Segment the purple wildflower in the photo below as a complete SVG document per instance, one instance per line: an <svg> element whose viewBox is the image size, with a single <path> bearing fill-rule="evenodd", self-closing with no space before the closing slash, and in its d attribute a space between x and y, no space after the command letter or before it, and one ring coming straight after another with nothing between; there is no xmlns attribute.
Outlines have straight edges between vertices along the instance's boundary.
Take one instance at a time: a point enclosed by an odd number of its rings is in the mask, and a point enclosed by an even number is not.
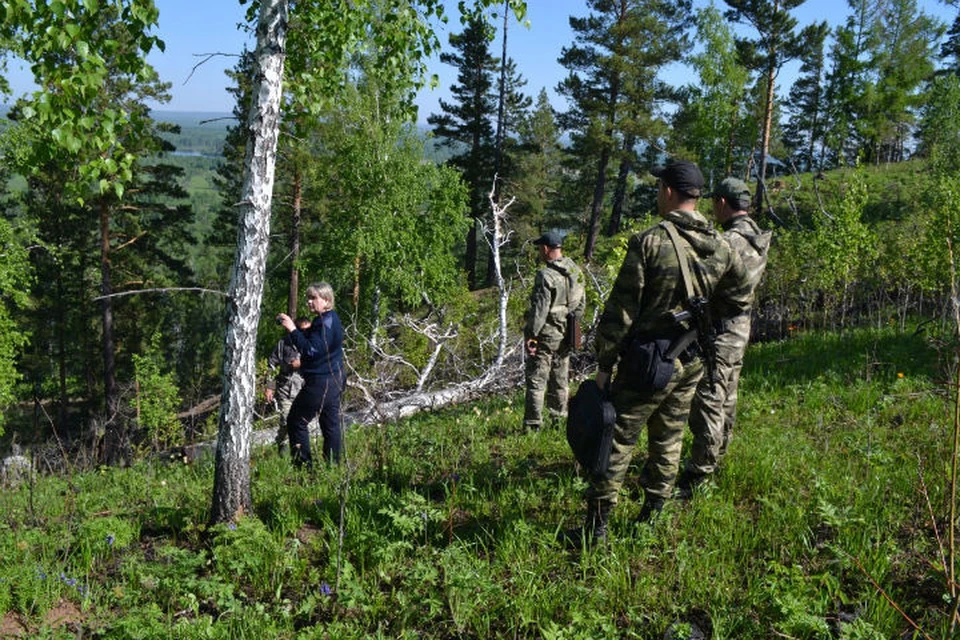
<svg viewBox="0 0 960 640"><path fill-rule="evenodd" d="M320 591L322 595L327 596L331 596L332 590L329 584L324 581L320 586Z"/></svg>
<svg viewBox="0 0 960 640"><path fill-rule="evenodd" d="M235 523L231 522L226 526L231 530L236 530L237 527Z"/></svg>
<svg viewBox="0 0 960 640"><path fill-rule="evenodd" d="M113 545L115 541L115 537L112 535L107 535L106 538L106 542L108 546L112 546Z"/></svg>

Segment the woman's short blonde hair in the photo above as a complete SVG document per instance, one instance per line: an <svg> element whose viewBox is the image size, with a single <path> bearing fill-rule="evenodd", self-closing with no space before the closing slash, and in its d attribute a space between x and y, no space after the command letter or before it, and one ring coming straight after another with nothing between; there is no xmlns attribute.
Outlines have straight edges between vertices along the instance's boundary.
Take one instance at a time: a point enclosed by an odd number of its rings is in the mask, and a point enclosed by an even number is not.
<svg viewBox="0 0 960 640"><path fill-rule="evenodd" d="M320 282L309 285L306 290L306 294L308 297L316 295L328 302L331 309L335 306L335 299L333 290L330 284L326 282Z"/></svg>

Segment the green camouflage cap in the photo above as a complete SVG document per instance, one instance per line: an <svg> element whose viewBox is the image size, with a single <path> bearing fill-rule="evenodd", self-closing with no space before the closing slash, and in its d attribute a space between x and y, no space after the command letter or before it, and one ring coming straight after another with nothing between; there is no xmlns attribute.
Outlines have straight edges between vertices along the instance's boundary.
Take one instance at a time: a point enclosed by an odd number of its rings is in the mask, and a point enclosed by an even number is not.
<svg viewBox="0 0 960 640"><path fill-rule="evenodd" d="M737 178L729 177L721 181L711 194L707 194L711 197L723 197L732 207L736 207L740 210L745 210L749 207L751 200L751 194L749 189L745 182Z"/></svg>

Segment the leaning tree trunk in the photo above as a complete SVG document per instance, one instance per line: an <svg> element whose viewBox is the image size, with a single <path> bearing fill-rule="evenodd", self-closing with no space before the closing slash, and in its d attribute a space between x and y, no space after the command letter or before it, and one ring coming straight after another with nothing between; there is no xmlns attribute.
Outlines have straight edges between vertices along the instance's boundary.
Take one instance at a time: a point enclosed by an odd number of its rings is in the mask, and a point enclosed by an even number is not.
<svg viewBox="0 0 960 640"><path fill-rule="evenodd" d="M106 421L105 461L110 464L116 464L121 460L126 437L125 426L120 419L118 409L119 405L115 366L115 349L113 325L111 259L110 252L110 212L108 204L105 199L100 201L99 210L101 254L100 258L102 307L102 339L103 375Z"/></svg>
<svg viewBox="0 0 960 640"><path fill-rule="evenodd" d="M615 75L612 80L607 99L608 101L607 127L602 151L598 160L597 171L585 246L584 257L587 262L591 261L599 232L601 214L606 186L606 174L610 159L612 141L616 119L616 110L619 97L619 75Z"/></svg>
<svg viewBox="0 0 960 640"><path fill-rule="evenodd" d="M252 512L252 498L250 484L250 456L255 384L255 359L256 333L259 321L269 237L270 213L279 126L288 0L262 0L257 30L256 75L253 82L255 101L248 120L249 137L244 164L244 177L239 208L239 228L234 267L229 287L223 373L223 388L219 422L211 521L215 523L229 521Z"/></svg>
<svg viewBox="0 0 960 640"><path fill-rule="evenodd" d="M761 151L755 203L755 211L759 212L763 210L766 193L766 179L767 157L769 150L773 111L775 83L777 73L776 58L776 52L771 50L769 65L767 72L767 83L765 100L764 115L761 137ZM773 12L779 12L779 0L775 0Z"/></svg>
<svg viewBox="0 0 960 640"><path fill-rule="evenodd" d="M627 183L629 176L633 169L633 147L635 143L635 135L631 133L626 136L623 148L624 153L619 168L617 180L615 187L611 217L607 231L607 236L611 237L619 233L626 201Z"/></svg>
<svg viewBox="0 0 960 640"><path fill-rule="evenodd" d="M287 314L293 318L297 318L297 312L299 293L299 274L298 267L300 251L303 179L302 171L298 167L294 169L293 188L292 216L289 248L290 252L290 267L287 310Z"/></svg>

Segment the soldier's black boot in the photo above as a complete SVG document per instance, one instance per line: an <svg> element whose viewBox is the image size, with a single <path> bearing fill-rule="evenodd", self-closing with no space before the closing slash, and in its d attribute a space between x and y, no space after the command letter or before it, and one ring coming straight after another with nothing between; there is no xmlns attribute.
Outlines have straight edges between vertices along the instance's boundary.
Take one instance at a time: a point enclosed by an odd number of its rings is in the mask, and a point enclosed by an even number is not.
<svg viewBox="0 0 960 640"><path fill-rule="evenodd" d="M659 514L662 510L665 502L664 498L646 493L644 503L637 518L637 522L645 524L653 521Z"/></svg>
<svg viewBox="0 0 960 640"><path fill-rule="evenodd" d="M683 500L688 500L692 498L697 487L705 483L709 478L709 474L705 474L687 471L685 470L680 476L677 482L674 497Z"/></svg>
<svg viewBox="0 0 960 640"><path fill-rule="evenodd" d="M590 501L588 505L587 515L582 526L561 533L561 540L570 547L577 548L604 543L607 538L609 518L613 505L607 502Z"/></svg>

